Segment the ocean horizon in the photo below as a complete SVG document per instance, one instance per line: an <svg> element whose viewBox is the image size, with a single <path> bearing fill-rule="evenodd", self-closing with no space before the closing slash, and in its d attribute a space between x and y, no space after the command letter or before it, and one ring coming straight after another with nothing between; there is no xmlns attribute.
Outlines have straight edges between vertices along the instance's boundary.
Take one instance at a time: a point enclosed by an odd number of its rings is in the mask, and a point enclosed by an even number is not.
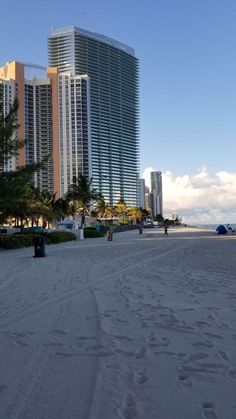
<svg viewBox="0 0 236 419"><path fill-rule="evenodd" d="M235 230L236 230L236 223L205 223L207 224L203 223L195 223L197 224L192 224L193 226L209 229L209 228L212 229L216 229L218 225L224 225L227 229L227 225L230 225L231 228Z"/></svg>

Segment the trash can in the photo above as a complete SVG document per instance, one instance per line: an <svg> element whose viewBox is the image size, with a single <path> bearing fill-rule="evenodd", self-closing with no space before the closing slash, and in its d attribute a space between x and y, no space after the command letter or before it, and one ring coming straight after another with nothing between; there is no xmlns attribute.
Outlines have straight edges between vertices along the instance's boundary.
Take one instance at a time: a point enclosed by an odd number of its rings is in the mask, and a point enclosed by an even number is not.
<svg viewBox="0 0 236 419"><path fill-rule="evenodd" d="M41 237L36 237L33 239L34 249L34 257L45 257L45 239L42 235Z"/></svg>

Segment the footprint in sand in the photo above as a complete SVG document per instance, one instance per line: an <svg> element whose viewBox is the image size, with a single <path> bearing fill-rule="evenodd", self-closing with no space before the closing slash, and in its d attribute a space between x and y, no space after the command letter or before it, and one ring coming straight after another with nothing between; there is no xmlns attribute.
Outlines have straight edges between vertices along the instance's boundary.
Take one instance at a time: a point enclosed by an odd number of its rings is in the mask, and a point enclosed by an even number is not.
<svg viewBox="0 0 236 419"><path fill-rule="evenodd" d="M57 341L53 342L47 342L42 344L43 347L56 347L63 346L63 343L59 342L55 342Z"/></svg>
<svg viewBox="0 0 236 419"><path fill-rule="evenodd" d="M190 362L193 361L197 361L207 358L209 355L206 353L197 353L193 354L189 356L189 360Z"/></svg>
<svg viewBox="0 0 236 419"><path fill-rule="evenodd" d="M189 379L188 375L184 374L179 374L178 377L178 379L183 387L188 388L192 388L192 381L190 380Z"/></svg>
<svg viewBox="0 0 236 419"><path fill-rule="evenodd" d="M213 333L207 332L204 333L207 337L219 339L223 339L224 337L221 335Z"/></svg>
<svg viewBox="0 0 236 419"><path fill-rule="evenodd" d="M203 419L218 419L218 417L216 413L214 408L214 404L210 402L203 402L202 405L203 410L202 411L201 415Z"/></svg>
<svg viewBox="0 0 236 419"><path fill-rule="evenodd" d="M202 347L211 348L215 345L212 342L206 339L205 341L201 341L193 342L192 345L196 347Z"/></svg>
<svg viewBox="0 0 236 419"><path fill-rule="evenodd" d="M225 361L229 361L230 359L226 352L222 351L218 351L218 353L221 359Z"/></svg>
<svg viewBox="0 0 236 419"><path fill-rule="evenodd" d="M4 384L1 384L0 382L0 393L7 389L8 386Z"/></svg>
<svg viewBox="0 0 236 419"><path fill-rule="evenodd" d="M9 335L14 338L22 338L26 337L26 334L18 333L19 332L15 332Z"/></svg>
<svg viewBox="0 0 236 419"><path fill-rule="evenodd" d="M170 339L166 338L168 337L163 337L162 339L161 337L161 342L162 346L169 346L171 343Z"/></svg>
<svg viewBox="0 0 236 419"><path fill-rule="evenodd" d="M53 329L55 330L51 330L52 335L53 334L62 335L63 336L67 334L67 332L63 330L57 329Z"/></svg>
<svg viewBox="0 0 236 419"><path fill-rule="evenodd" d="M234 378L236 378L236 369L232 369L229 371L229 375Z"/></svg>
<svg viewBox="0 0 236 419"><path fill-rule="evenodd" d="M17 346L28 347L29 347L29 344L28 343L21 340L16 340L15 343Z"/></svg>
<svg viewBox="0 0 236 419"><path fill-rule="evenodd" d="M133 381L138 384L143 384L148 381L148 378L147 371L148 370L145 369L141 370L134 374Z"/></svg>
<svg viewBox="0 0 236 419"><path fill-rule="evenodd" d="M144 358L147 354L147 347L143 345L141 347L137 349L135 353L135 357L138 359L140 359Z"/></svg>
<svg viewBox="0 0 236 419"><path fill-rule="evenodd" d="M157 346L157 341L156 343L157 340L153 332L149 333L145 338L145 339L148 345L149 343L149 345L156 344ZM158 346L160 345L159 343Z"/></svg>
<svg viewBox="0 0 236 419"><path fill-rule="evenodd" d="M136 419L139 417L136 404L132 393L128 393L124 399L123 403L122 414L122 419Z"/></svg>

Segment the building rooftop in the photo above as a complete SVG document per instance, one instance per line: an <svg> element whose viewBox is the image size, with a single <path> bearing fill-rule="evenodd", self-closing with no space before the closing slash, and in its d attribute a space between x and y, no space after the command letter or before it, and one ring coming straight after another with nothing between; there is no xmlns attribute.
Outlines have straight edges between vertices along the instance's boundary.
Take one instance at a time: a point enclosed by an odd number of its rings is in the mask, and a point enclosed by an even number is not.
<svg viewBox="0 0 236 419"><path fill-rule="evenodd" d="M47 78L47 68L43 66L36 64L28 62L22 62L22 63L24 66L24 76L26 80L32 80L35 78L43 79Z"/></svg>
<svg viewBox="0 0 236 419"><path fill-rule="evenodd" d="M60 28L53 28L52 31L52 37L57 37L55 36L63 35L67 33L76 32L87 37L103 42L109 45L119 49L131 55L135 56L135 52L133 48L130 47L125 44L106 36L95 32L91 32L74 26L68 26L70 27Z"/></svg>

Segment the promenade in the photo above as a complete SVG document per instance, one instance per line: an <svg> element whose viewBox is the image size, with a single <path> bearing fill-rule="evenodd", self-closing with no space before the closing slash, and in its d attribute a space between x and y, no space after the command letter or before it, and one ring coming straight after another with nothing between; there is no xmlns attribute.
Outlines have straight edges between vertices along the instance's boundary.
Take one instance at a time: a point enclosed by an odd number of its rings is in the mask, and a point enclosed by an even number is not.
<svg viewBox="0 0 236 419"><path fill-rule="evenodd" d="M236 419L236 236L218 236L212 231L189 228L169 228L169 235L165 238L163 230L156 229L144 229L142 236L136 231L115 234L112 243L102 238L46 246L46 258L33 258L34 248L0 252L0 419Z"/></svg>

